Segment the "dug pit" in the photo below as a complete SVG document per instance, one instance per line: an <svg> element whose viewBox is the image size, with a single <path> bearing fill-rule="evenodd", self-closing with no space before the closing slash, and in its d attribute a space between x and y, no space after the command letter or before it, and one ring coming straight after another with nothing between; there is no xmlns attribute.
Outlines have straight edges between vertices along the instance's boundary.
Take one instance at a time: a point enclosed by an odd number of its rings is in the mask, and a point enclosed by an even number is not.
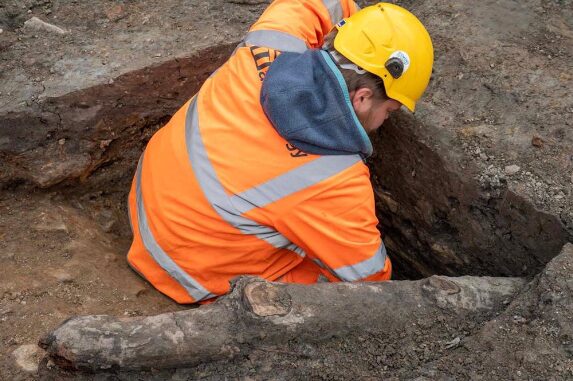
<svg viewBox="0 0 573 381"><path fill-rule="evenodd" d="M23 371L8 360L19 347L28 345L68 316L80 314L149 315L182 309L153 290L126 266L124 257L131 241L125 202L137 159L150 138L226 58L265 5L258 2L211 1L188 10L197 21L191 26L178 11L181 1L173 0L166 6L126 4L119 18L102 11L89 29L79 21L91 19L92 10L37 2L33 14L77 33L53 36L15 27L27 16L20 9L0 35L2 91L0 95L0 257L5 274L1 286L0 335L3 344L1 374L18 375ZM427 23L437 49L435 71L429 90L415 115L404 112L392 117L372 138L376 153L368 160L382 234L394 265L395 279L419 279L434 274L451 275L534 276L573 238L573 136L571 128L571 45L571 10L557 3L527 1L520 5L494 1L481 5L428 0L407 5ZM405 358L372 357L372 362L382 367L403 365ZM458 330L472 332L471 326L445 328L442 339ZM343 339L330 344L333 351L346 353ZM522 23L509 24L497 20L518 15ZM422 365L429 347L415 347ZM519 25L529 25L525 40ZM284 360L288 364L288 349L282 349ZM261 356L254 353L251 360L255 364ZM165 20L154 15L170 13ZM214 372L207 366L196 371ZM219 22L223 13L227 23Z"/></svg>
<svg viewBox="0 0 573 381"><path fill-rule="evenodd" d="M573 236L573 137L570 130L571 78L563 69L571 67L570 31L567 27L571 9L554 4L512 6L493 1L490 7L477 8L464 3L450 5L434 0L417 3L403 2L423 19L435 41L436 61L432 83L414 116L405 112L392 119L373 137L375 153L369 160L381 231L395 264L395 273L398 278L420 278L432 274L530 276L539 271ZM29 16L16 4L8 3L0 15L7 25L0 39L14 46L6 51L1 73L5 80L0 102L0 185L10 193L56 192L66 199L77 197L106 205L94 219L129 240L123 204L137 158L151 135L195 92L206 77L225 61L247 27L265 7L265 2L233 2L217 1L192 8L192 14L202 15L191 26L184 22L189 15L169 14L173 24L154 17L167 7L104 6L96 24L79 28L78 19L90 13L84 6L29 2L45 20L60 24L68 33L61 35L14 25ZM523 23L510 26L500 20L501 15L516 15ZM529 25L529 39L521 39L521 25ZM544 81L534 81L540 70L544 70ZM222 26L220 16L223 8L228 22ZM170 9L176 9L178 0L172 0ZM125 29L132 34L128 40L123 33ZM498 61L502 49L506 61ZM486 37L479 30L490 30ZM78 51L76 46L91 46Z"/></svg>
<svg viewBox="0 0 573 381"><path fill-rule="evenodd" d="M463 150L464 138L435 123L431 115L432 88L440 85L432 82L428 99L416 116L403 111L392 118L372 136L375 153L368 161L371 173L381 231L395 267L394 274L397 279L416 279L434 274L467 275L531 276L544 266L572 236L561 215L541 210L525 195L511 188L508 176L500 175L494 184L480 182L480 162L476 163ZM147 141L198 88L204 79L226 59L235 44L223 44L199 50L190 57L172 60L121 75L111 84L103 84L45 100L23 111L5 113L3 122L2 183L6 194L44 194L81 204L87 202L87 213L108 232L114 233L127 242L130 235L125 203L135 165Z"/></svg>

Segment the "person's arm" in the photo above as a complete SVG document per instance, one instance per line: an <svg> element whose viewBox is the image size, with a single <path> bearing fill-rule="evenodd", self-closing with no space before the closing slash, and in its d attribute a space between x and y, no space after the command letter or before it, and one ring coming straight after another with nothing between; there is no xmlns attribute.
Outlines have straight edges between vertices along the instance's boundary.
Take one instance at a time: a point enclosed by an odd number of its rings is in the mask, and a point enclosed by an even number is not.
<svg viewBox="0 0 573 381"><path fill-rule="evenodd" d="M318 48L322 45L324 36L329 33L333 26L342 19L348 17L359 9L353 0L275 0L264 12L259 19L251 28L249 34L255 31L274 31L281 32L294 37L305 43L308 48Z"/></svg>
<svg viewBox="0 0 573 381"><path fill-rule="evenodd" d="M369 281L386 280L390 278L391 266L386 257L386 251L376 227L378 222L375 212L373 191L367 173L363 176L352 177L298 204L275 221L275 228L298 246L302 248L310 258L320 263L339 279L345 281Z"/></svg>

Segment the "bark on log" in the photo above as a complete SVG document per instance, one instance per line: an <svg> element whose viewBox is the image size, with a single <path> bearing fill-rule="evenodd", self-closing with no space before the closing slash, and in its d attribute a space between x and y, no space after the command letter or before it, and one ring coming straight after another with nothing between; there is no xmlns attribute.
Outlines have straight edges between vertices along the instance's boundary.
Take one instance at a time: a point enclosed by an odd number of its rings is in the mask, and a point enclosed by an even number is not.
<svg viewBox="0 0 573 381"><path fill-rule="evenodd" d="M476 314L498 309L522 287L524 280L519 278L464 277L454 278L435 276L418 281L399 281L376 283L327 283L307 286L266 282L257 278L241 277L234 283L232 292L215 303L198 308L148 317L122 318L100 315L71 318L40 340L40 345L57 365L65 368L94 371L106 369L120 369L131 370L157 368L188 367L201 363L248 353L253 347L285 344L294 339L311 342L358 332L393 332L406 329L415 319L443 316L449 319L464 319Z"/></svg>

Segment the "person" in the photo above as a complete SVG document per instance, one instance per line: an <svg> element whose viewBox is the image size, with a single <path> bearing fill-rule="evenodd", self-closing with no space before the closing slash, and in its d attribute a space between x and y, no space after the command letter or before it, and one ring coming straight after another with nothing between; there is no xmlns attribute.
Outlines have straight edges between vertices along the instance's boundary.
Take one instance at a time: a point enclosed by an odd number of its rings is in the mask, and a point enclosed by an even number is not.
<svg viewBox="0 0 573 381"><path fill-rule="evenodd" d="M391 264L377 228L373 192L364 160L373 150L367 134L377 129L389 115L403 105L412 111L428 84L433 64L433 50L430 36L419 20L404 8L388 3L380 3L360 10L352 0L275 0L264 12L226 63L208 78L197 93L152 137L140 159L129 196L129 211L134 237L127 257L130 266L160 291L180 303L203 302L229 292L231 279L241 275L253 275L272 281L308 284L324 281L381 281L391 278Z"/></svg>

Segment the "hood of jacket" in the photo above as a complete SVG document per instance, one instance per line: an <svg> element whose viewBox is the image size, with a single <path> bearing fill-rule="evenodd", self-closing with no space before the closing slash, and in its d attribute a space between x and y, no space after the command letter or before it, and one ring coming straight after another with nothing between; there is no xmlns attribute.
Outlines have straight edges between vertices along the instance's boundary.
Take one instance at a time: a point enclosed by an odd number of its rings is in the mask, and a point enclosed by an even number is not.
<svg viewBox="0 0 573 381"><path fill-rule="evenodd" d="M262 84L261 97L261 104L266 115L279 134L292 145L307 153L323 155L337 155L360 154L363 158L372 155L372 145L366 132L357 117L350 100L348 89L342 75L330 55L324 50L309 49L303 53L284 52L277 57L269 69Z"/></svg>

